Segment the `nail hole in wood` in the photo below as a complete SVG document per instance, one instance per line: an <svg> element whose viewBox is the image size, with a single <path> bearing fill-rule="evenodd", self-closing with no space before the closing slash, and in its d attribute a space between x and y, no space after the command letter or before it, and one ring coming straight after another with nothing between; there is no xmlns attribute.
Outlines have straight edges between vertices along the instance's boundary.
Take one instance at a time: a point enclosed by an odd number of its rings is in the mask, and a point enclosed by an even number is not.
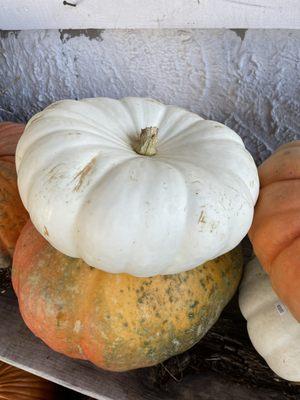
<svg viewBox="0 0 300 400"><path fill-rule="evenodd" d="M76 7L76 4L72 3L69 2L64 0L63 3L63 5L68 5L69 6Z"/></svg>

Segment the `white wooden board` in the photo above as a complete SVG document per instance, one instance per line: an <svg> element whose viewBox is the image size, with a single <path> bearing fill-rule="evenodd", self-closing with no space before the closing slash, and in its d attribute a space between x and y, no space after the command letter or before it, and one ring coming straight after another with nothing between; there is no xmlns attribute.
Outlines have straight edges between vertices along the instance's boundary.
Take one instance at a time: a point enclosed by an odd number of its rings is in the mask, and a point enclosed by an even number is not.
<svg viewBox="0 0 300 400"><path fill-rule="evenodd" d="M64 29L111 28L280 28L295 29L300 28L300 0L112 0L68 0L67 2L77 5L74 7L67 4L62 0L15 0L11 1L0 0L0 29L7 30L40 29Z"/></svg>

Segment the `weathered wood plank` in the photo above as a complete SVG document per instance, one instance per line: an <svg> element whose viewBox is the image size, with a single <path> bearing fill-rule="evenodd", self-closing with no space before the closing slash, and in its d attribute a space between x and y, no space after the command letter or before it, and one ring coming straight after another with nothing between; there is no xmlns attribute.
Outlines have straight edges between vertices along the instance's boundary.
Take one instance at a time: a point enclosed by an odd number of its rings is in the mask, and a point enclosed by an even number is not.
<svg viewBox="0 0 300 400"><path fill-rule="evenodd" d="M70 0L66 2L62 0L58 1L34 0L16 0L12 1L0 0L0 29L53 29L122 28L288 28L293 29L300 27L300 8L298 0L238 0L167 0L163 1L153 0L100 0Z"/></svg>

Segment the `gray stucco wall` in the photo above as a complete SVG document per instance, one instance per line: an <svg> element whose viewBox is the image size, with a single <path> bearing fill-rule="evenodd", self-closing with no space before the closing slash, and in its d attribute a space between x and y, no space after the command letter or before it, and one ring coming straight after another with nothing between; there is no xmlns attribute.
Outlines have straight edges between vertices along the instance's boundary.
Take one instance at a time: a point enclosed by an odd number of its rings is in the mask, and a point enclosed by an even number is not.
<svg viewBox="0 0 300 400"><path fill-rule="evenodd" d="M51 31L0 32L0 119L7 120L25 121L42 108L57 99L102 96L118 98L125 96L149 96L170 104L175 104L189 109L204 117L225 123L239 133L258 163L281 143L300 138L300 31L269 30L119 30Z"/></svg>

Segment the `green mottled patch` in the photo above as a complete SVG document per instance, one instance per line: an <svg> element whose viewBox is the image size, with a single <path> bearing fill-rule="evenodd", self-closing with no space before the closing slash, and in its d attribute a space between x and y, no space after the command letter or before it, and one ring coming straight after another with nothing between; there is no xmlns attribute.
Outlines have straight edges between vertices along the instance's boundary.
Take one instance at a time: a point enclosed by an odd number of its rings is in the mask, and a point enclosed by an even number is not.
<svg viewBox="0 0 300 400"><path fill-rule="evenodd" d="M179 279L181 282L182 283L188 282L186 281L190 278L189 277L188 273L185 272L183 273L179 275L178 274Z"/></svg>
<svg viewBox="0 0 300 400"><path fill-rule="evenodd" d="M147 357L150 359L156 360L157 355L155 349L151 348L149 349L148 349L147 353Z"/></svg>
<svg viewBox="0 0 300 400"><path fill-rule="evenodd" d="M201 277L199 281L201 286L205 291L207 290L206 285L207 287L207 282L206 284L205 279L202 278Z"/></svg>
<svg viewBox="0 0 300 400"><path fill-rule="evenodd" d="M172 290L171 286L167 288L165 292L166 292L167 295L171 295L170 294Z"/></svg>
<svg viewBox="0 0 300 400"><path fill-rule="evenodd" d="M189 307L191 308L195 308L199 303L199 302L200 301L196 300L192 302Z"/></svg>
<svg viewBox="0 0 300 400"><path fill-rule="evenodd" d="M150 281L143 281L142 284L146 286L150 286L152 284L152 280L148 280Z"/></svg>
<svg viewBox="0 0 300 400"><path fill-rule="evenodd" d="M209 294L209 297L211 297L215 295L218 290L218 286L215 284L214 283L211 287Z"/></svg>
<svg viewBox="0 0 300 400"><path fill-rule="evenodd" d="M139 298L138 296L138 303L140 304L144 303L147 299L148 295L147 297L147 293L143 292Z"/></svg>

